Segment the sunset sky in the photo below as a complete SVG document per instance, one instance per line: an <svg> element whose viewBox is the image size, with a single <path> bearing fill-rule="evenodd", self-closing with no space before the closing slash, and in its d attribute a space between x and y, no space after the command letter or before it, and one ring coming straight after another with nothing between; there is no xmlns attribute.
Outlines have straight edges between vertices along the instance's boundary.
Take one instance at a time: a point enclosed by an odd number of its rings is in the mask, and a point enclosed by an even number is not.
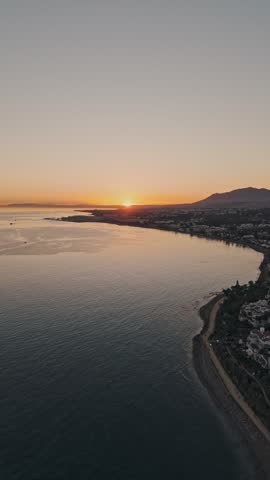
<svg viewBox="0 0 270 480"><path fill-rule="evenodd" d="M269 0L162 0L47 0L0 0L0 105L1 143L0 204L11 202L121 203L127 201L138 203L166 203L192 201L216 192L247 186L270 188L270 30L269 26L270 4Z"/></svg>

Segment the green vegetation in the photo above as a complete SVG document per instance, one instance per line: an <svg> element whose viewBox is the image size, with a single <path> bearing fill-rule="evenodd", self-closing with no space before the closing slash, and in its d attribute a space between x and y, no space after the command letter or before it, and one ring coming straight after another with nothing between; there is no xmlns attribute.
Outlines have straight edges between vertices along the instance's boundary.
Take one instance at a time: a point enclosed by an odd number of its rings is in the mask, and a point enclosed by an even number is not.
<svg viewBox="0 0 270 480"><path fill-rule="evenodd" d="M239 322L239 316L240 310L244 303L249 303L264 299L269 289L269 281L262 281L261 279L256 282L250 282L246 285L240 285L238 281L233 287L224 290L224 301L218 314L215 332L211 339L212 344L225 369L248 403L263 421L270 429L270 375L269 370L264 369L255 361L247 356L245 349L245 343L251 329L251 325L246 322Z"/></svg>

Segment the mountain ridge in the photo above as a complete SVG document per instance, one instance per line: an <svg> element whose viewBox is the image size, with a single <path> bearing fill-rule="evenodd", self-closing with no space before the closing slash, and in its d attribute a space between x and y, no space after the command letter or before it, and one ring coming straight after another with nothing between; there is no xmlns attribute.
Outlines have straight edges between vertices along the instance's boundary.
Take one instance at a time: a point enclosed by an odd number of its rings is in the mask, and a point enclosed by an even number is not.
<svg viewBox="0 0 270 480"><path fill-rule="evenodd" d="M228 206L255 206L270 206L270 190L265 188L245 187L222 193L215 193L206 198L191 204L193 206L217 207Z"/></svg>
<svg viewBox="0 0 270 480"><path fill-rule="evenodd" d="M205 198L192 203L178 204L161 204L133 205L135 206L144 208L151 207L161 207L198 208L224 208L229 206L232 207L249 207L253 208L260 207L270 207L270 189L265 188L245 187L221 193L216 192ZM41 204L35 203L7 204L6 207L21 208L71 208L75 209L82 208L118 208L122 206L118 205L76 204L53 204L45 203Z"/></svg>

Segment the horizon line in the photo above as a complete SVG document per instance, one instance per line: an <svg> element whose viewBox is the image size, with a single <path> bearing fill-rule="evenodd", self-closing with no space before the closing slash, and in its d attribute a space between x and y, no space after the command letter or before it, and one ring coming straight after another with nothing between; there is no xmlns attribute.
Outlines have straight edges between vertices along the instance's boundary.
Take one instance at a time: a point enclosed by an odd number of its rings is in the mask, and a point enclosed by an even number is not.
<svg viewBox="0 0 270 480"><path fill-rule="evenodd" d="M206 197L202 197L198 200L186 202L177 201L175 202L156 202L140 203L132 202L110 203L99 203L77 202L64 203L58 202L35 202L31 201L25 202L14 202L0 203L0 208L101 208L99 207L108 208L114 208L118 207L125 206L125 203L130 203L130 206L144 207L149 206L186 206L195 204L200 201L205 200L212 196L221 194L230 193L242 190L270 190L266 187L254 187L248 186L246 187L239 187L235 189L231 190L227 190L222 192L215 192Z"/></svg>

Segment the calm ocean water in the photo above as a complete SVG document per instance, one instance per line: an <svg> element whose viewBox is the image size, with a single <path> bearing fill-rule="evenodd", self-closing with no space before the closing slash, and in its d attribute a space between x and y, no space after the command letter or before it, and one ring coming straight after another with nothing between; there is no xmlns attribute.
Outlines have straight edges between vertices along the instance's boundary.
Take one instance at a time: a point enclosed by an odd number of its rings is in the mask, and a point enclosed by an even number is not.
<svg viewBox="0 0 270 480"><path fill-rule="evenodd" d="M18 212L1 209L0 214L0 383L1 387L0 408L0 480L19 479L90 479L105 480L194 479L221 480L245 478L245 461L240 454L240 445L224 427L217 411L198 379L192 365L192 339L202 326L196 310L208 294L230 285L237 280L244 282L257 277L261 255L250 250L173 233L97 224L80 225L44 221L45 216L62 214L58 212Z"/></svg>

